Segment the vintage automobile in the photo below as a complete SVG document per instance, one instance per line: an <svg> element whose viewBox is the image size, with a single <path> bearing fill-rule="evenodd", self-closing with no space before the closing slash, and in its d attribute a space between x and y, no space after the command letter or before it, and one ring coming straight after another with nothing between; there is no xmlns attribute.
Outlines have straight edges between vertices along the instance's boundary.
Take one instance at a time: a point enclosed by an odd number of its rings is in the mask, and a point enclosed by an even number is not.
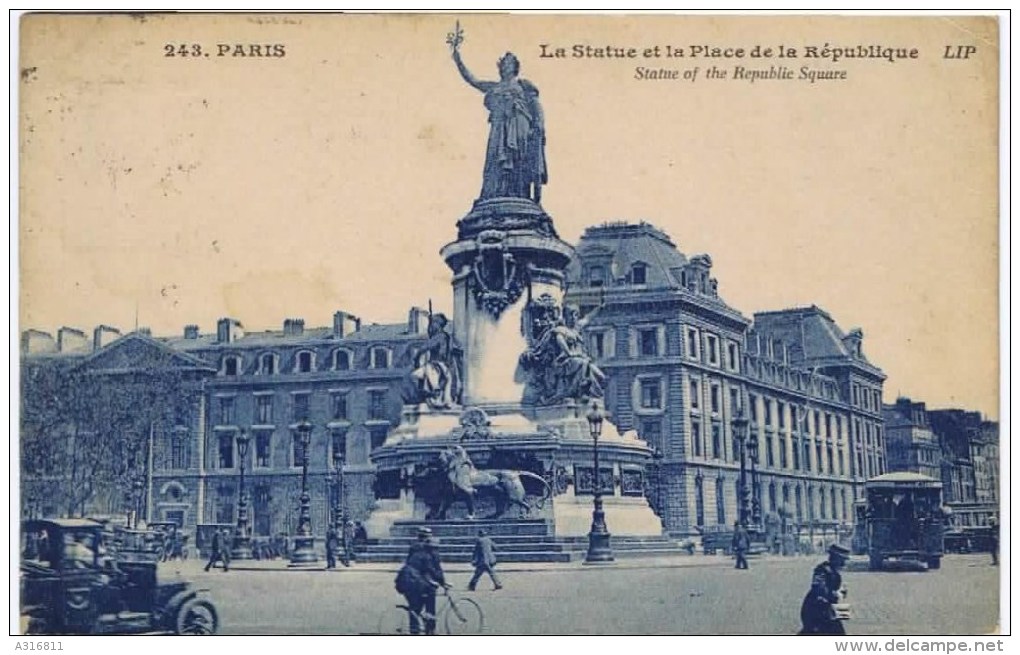
<svg viewBox="0 0 1020 655"><path fill-rule="evenodd" d="M939 569L944 551L945 513L941 501L941 483L933 478L912 472L886 473L865 482L867 504L864 514L870 570L880 570L887 559L911 560L927 564L927 569Z"/></svg>
<svg viewBox="0 0 1020 655"><path fill-rule="evenodd" d="M157 583L157 562L121 557L103 543L103 524L87 519L26 520L22 525L21 536L22 547L20 573L22 631L26 634L135 634L139 633L214 634L219 626L217 612L205 589L195 589L186 581Z"/></svg>

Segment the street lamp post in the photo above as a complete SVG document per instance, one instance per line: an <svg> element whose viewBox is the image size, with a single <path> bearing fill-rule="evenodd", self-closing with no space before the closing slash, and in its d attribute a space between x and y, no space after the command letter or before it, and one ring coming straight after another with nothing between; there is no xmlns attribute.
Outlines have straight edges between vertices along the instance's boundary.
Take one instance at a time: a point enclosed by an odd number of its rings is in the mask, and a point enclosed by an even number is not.
<svg viewBox="0 0 1020 655"><path fill-rule="evenodd" d="M133 526L136 530L138 527L139 517L141 513L142 490L144 485L141 477L136 476L132 483L134 506L133 512L134 516Z"/></svg>
<svg viewBox="0 0 1020 655"><path fill-rule="evenodd" d="M748 526L749 510L749 496L747 482L747 467L746 460L749 432L748 428L749 422L744 412L743 406L741 406L732 420L732 427L735 441L739 444L740 456L740 475L739 480L740 494L739 523L744 527Z"/></svg>
<svg viewBox="0 0 1020 655"><path fill-rule="evenodd" d="M750 520L756 529L760 528L762 519L761 512L761 502L760 489L758 477L757 466L759 459L759 443L757 437L748 435L749 456L751 468L750 481L751 479L751 511Z"/></svg>
<svg viewBox="0 0 1020 655"><path fill-rule="evenodd" d="M250 536L248 512L248 501L245 484L245 470L250 440L250 436L245 430L241 430L236 437L237 448L240 461L239 474L239 496L237 518L237 522L230 554L232 560L249 560L253 558Z"/></svg>
<svg viewBox="0 0 1020 655"><path fill-rule="evenodd" d="M342 534L343 524L345 516L345 506L344 469L344 456L342 452L333 452L333 467L336 475L333 502L333 508L334 528L338 534Z"/></svg>
<svg viewBox="0 0 1020 655"><path fill-rule="evenodd" d="M590 434L593 440L594 460L594 474L593 479L594 489L592 522L589 534L589 546L584 564L601 564L613 562L614 560L610 542L611 536L607 529L602 500L602 489L600 476L598 443L601 433L604 416L598 405L597 401L593 401L589 412L586 417L589 424Z"/></svg>
<svg viewBox="0 0 1020 655"><path fill-rule="evenodd" d="M294 548L291 554L290 566L304 566L317 563L318 558L314 548L314 537L312 533L310 506L310 497L307 487L307 476L309 460L309 450L311 439L312 425L306 420L302 420L297 426L297 436L301 444L302 462L302 474L298 524L294 540Z"/></svg>

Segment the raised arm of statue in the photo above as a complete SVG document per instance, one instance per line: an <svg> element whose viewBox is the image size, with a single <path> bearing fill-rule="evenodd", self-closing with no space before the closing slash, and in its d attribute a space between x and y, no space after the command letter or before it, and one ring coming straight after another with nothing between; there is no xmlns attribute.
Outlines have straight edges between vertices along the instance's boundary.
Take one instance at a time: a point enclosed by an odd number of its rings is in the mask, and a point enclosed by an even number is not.
<svg viewBox="0 0 1020 655"><path fill-rule="evenodd" d="M493 87L496 83L477 79L467 68L463 62L458 48L454 47L452 51L453 59L462 77L468 84L484 93Z"/></svg>

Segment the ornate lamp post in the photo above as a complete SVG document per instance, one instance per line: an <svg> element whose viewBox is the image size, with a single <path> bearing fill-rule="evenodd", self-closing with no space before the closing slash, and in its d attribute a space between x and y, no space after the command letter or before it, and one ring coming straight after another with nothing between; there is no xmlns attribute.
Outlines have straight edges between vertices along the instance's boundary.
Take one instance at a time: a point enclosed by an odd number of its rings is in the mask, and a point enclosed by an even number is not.
<svg viewBox="0 0 1020 655"><path fill-rule="evenodd" d="M309 449L311 440L312 426L307 420L303 420L297 424L297 437L300 441L302 457L302 477L298 524L294 540L294 548L291 554L290 566L303 566L316 563L318 559L314 547L314 538L312 531L310 509L310 496L307 489L307 476L309 460Z"/></svg>
<svg viewBox="0 0 1020 655"><path fill-rule="evenodd" d="M245 485L245 470L250 440L250 436L245 430L241 430L236 437L237 448L240 461L239 478L239 496L237 518L237 524L235 530L230 553L231 559L240 560L249 560L253 558L250 537L248 511L248 500Z"/></svg>
<svg viewBox="0 0 1020 655"><path fill-rule="evenodd" d="M740 494L739 521L742 526L747 527L750 513L750 496L747 484L747 465L746 460L749 432L748 428L749 422L745 415L743 406L741 406L731 421L734 439L739 444L740 454L740 476L739 480Z"/></svg>
<svg viewBox="0 0 1020 655"><path fill-rule="evenodd" d="M343 526L345 514L345 507L344 468L344 453L335 451L332 456L335 478L334 482L333 511L334 527L338 535L342 535Z"/></svg>
<svg viewBox="0 0 1020 655"><path fill-rule="evenodd" d="M751 482L751 507L750 520L752 524L756 529L760 529L762 520L760 490L758 478L757 467L759 459L759 442L757 436L748 435L748 445L751 470L750 480Z"/></svg>
<svg viewBox="0 0 1020 655"><path fill-rule="evenodd" d="M607 529L602 501L598 441L601 433L604 415L598 406L597 401L593 401L590 409L586 416L589 426L590 434L593 440L594 460L594 474L593 479L594 489L592 523L589 535L589 546L584 564L600 564L614 561L610 543L611 536Z"/></svg>
<svg viewBox="0 0 1020 655"><path fill-rule="evenodd" d="M134 506L133 512L134 516L133 526L136 530L138 527L139 517L141 513L141 507L144 483L140 476L135 476L132 483Z"/></svg>

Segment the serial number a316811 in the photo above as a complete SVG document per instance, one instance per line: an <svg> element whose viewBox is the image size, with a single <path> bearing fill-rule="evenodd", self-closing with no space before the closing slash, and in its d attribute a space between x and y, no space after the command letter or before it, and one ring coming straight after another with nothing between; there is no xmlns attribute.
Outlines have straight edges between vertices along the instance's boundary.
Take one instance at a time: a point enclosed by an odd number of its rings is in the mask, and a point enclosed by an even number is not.
<svg viewBox="0 0 1020 655"><path fill-rule="evenodd" d="M62 642L61 641L16 641L14 649L16 651L63 651Z"/></svg>

